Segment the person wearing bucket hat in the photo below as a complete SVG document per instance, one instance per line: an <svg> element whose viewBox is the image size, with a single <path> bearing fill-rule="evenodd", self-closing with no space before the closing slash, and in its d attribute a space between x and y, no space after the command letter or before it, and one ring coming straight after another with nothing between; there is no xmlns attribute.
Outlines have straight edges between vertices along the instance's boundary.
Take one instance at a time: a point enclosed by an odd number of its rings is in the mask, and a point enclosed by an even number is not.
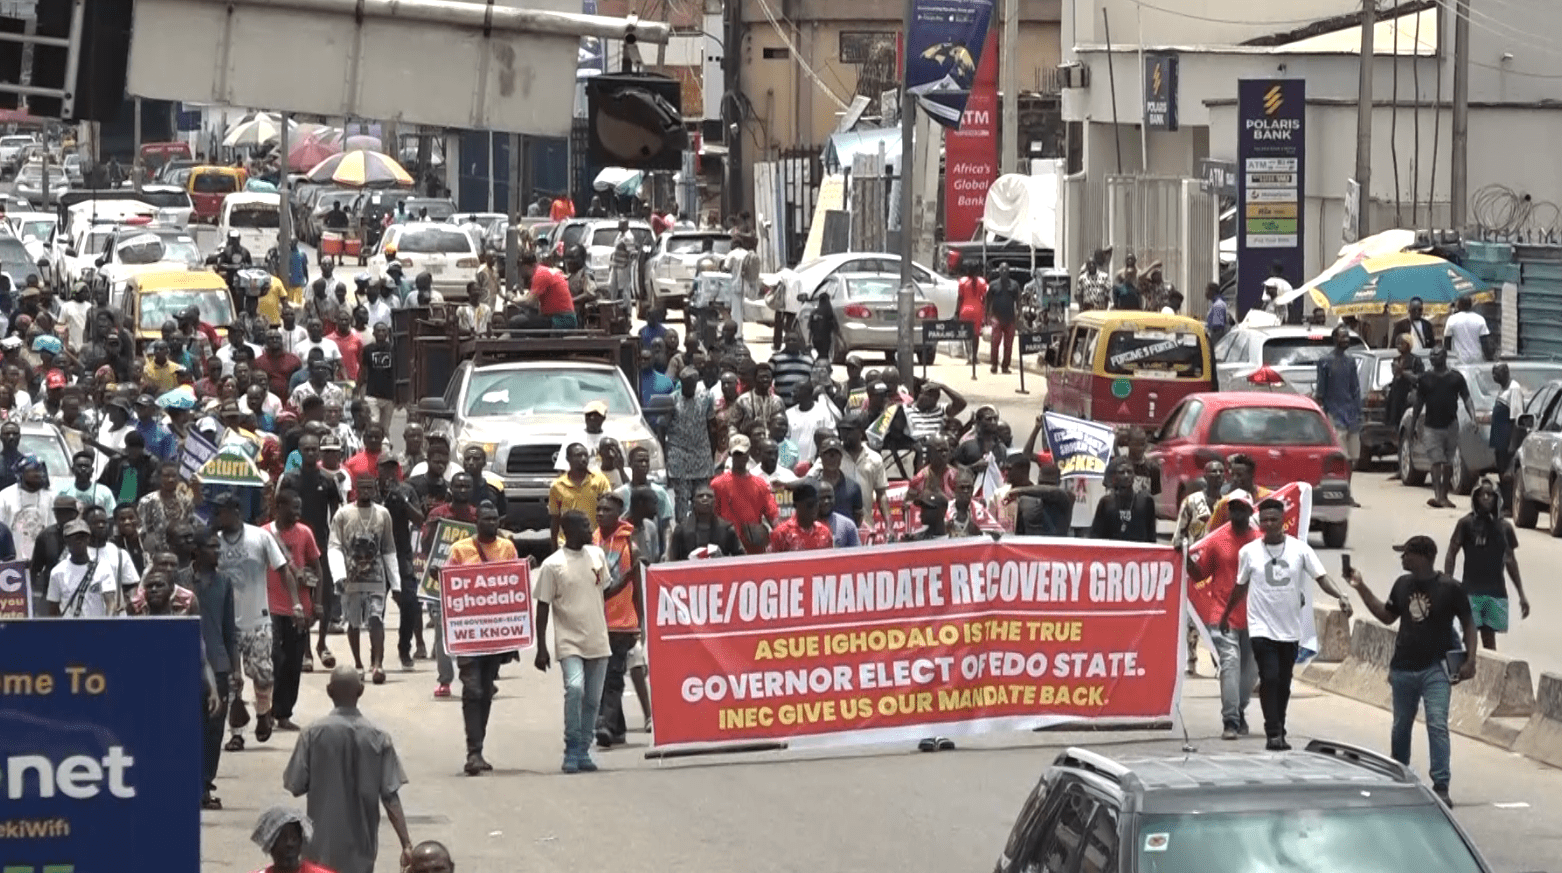
<svg viewBox="0 0 1562 873"><path fill-rule="evenodd" d="M1436 571L1437 543L1426 535L1417 535L1392 548L1399 553L1404 574L1395 581L1387 598L1381 601L1367 585L1359 570L1351 569L1348 581L1370 613L1385 625L1399 624L1394 650L1389 663L1389 682L1392 693L1391 757L1409 767L1413 732L1418 713L1423 707L1428 741L1429 775L1434 792L1445 805L1452 806L1449 790L1451 776L1448 720L1452 683L1475 677L1478 636L1468 595L1458 581Z"/></svg>

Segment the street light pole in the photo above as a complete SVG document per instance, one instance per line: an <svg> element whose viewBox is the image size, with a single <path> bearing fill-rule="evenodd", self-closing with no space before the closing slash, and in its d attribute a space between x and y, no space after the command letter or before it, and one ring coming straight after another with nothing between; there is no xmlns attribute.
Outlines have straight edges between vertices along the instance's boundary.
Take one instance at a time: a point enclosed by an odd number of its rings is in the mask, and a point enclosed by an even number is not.
<svg viewBox="0 0 1562 873"><path fill-rule="evenodd" d="M912 385L914 375L914 291L912 261L914 248L913 191L913 175L916 99L908 90L904 66L910 66L908 58L903 61L900 92L901 132L901 153L899 173L900 189L900 251L901 257L898 302L898 325L897 360L901 384ZM915 0L904 0L903 34L910 35L915 11Z"/></svg>

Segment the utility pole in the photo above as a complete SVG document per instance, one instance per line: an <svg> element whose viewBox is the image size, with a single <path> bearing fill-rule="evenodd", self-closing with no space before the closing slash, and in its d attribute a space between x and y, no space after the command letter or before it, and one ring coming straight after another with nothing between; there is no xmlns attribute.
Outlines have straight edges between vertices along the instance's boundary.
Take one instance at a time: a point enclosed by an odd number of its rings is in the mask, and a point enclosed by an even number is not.
<svg viewBox="0 0 1562 873"><path fill-rule="evenodd" d="M280 155L278 232L277 251L278 259L277 268L281 273L285 284L291 281L291 214L290 210L291 188L289 177L290 126L292 122L291 113L280 112L279 141L278 146Z"/></svg>
<svg viewBox="0 0 1562 873"><path fill-rule="evenodd" d="M525 291L519 287L519 260L520 256L519 227L514 223L523 211L521 205L521 158L522 140L520 134L510 133L508 137L508 155L507 220L505 269L507 290L513 295Z"/></svg>
<svg viewBox="0 0 1562 873"><path fill-rule="evenodd" d="M1452 229L1459 231L1465 227L1468 199L1468 153L1467 149L1469 84L1469 0L1455 0L1452 130L1450 193L1450 214Z"/></svg>
<svg viewBox="0 0 1562 873"><path fill-rule="evenodd" d="M1018 73L1016 57L1019 40L1019 28L1020 0L1002 0L1000 75L1000 87L1002 98L1001 116L1000 159L999 165L1001 174L1016 173L1019 165Z"/></svg>
<svg viewBox="0 0 1562 873"><path fill-rule="evenodd" d="M1356 151L1354 177L1357 184L1357 239L1369 236L1368 204L1370 200L1370 188L1373 116L1374 35L1376 20L1376 0L1363 0L1361 16L1361 37ZM1392 55L1394 62L1398 62L1398 32L1396 27L1394 39L1396 43Z"/></svg>
<svg viewBox="0 0 1562 873"><path fill-rule="evenodd" d="M723 203L725 208L724 218L735 216L743 211L746 201L743 190L742 141L744 114L740 104L742 45L741 2L725 2L722 6L725 24L722 45L722 58L724 85L721 109L719 113L725 124L724 136L727 149Z"/></svg>
<svg viewBox="0 0 1562 873"><path fill-rule="evenodd" d="M901 152L899 169L900 193L900 270L897 306L899 323L896 358L902 385L914 384L914 359L913 354L915 323L913 315L915 288L912 267L914 248L914 207L913 180L916 96L909 92L905 70L910 62L904 64L900 82ZM904 0L903 34L910 35L915 13L915 0ZM1006 7L1014 0L1005 0Z"/></svg>
<svg viewBox="0 0 1562 873"><path fill-rule="evenodd" d="M144 168L141 145L143 137L142 124L142 99L136 96L133 100L133 130L134 150L132 162L132 186L135 193L139 195L142 191L142 180Z"/></svg>

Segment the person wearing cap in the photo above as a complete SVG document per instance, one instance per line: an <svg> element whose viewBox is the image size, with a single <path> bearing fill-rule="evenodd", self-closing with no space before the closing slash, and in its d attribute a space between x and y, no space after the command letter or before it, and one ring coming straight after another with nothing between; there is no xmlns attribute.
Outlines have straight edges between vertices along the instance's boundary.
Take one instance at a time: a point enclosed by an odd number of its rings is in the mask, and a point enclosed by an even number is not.
<svg viewBox="0 0 1562 873"><path fill-rule="evenodd" d="M34 591L34 615L43 615L46 611L46 597L49 573L65 554L64 526L80 517L80 505L73 498L63 495L55 495L52 502L52 523L39 532L31 545L26 550L16 553L20 559L28 562L28 572Z"/></svg>
<svg viewBox="0 0 1562 873"><path fill-rule="evenodd" d="M1286 720L1293 671L1303 633L1303 611L1310 609L1310 580L1338 600L1341 611L1348 617L1351 613L1351 601L1335 586L1309 544L1285 532L1286 507L1283 501L1270 497L1257 502L1260 537L1239 549L1236 581L1217 626L1222 634L1231 630L1233 615L1239 606L1246 605L1251 647L1259 670L1261 704L1265 721L1266 751L1286 751L1291 748L1286 739Z"/></svg>
<svg viewBox="0 0 1562 873"><path fill-rule="evenodd" d="M612 484L606 476L590 467L590 455L584 444L575 441L567 445L563 453L568 468L550 484L548 503L551 531L556 541L563 543L562 519L564 515L573 510L582 512L594 523L598 499L613 490Z"/></svg>
<svg viewBox="0 0 1562 873"><path fill-rule="evenodd" d="M555 458L555 469L561 472L569 469L566 448L573 443L578 443L584 446L595 463L601 442L608 437L604 430L608 407L606 400L594 399L586 403L582 411L584 427L570 434L561 442L560 449Z"/></svg>
<svg viewBox="0 0 1562 873"><path fill-rule="evenodd" d="M1451 776L1448 719L1452 682L1475 678L1477 632L1468 594L1452 577L1436 572L1437 544L1431 537L1418 535L1393 548L1400 553L1404 573L1394 583L1386 600L1379 600L1354 567L1348 580L1372 615L1386 625L1399 624L1389 668L1389 682L1392 693L1391 757L1408 767L1411 762L1412 735L1419 710L1423 709L1429 748L1429 774L1434 792L1445 805L1452 806L1449 790ZM1461 636L1453 635L1456 622Z"/></svg>
<svg viewBox="0 0 1562 873"><path fill-rule="evenodd" d="M916 525L908 525L907 541L919 541L944 539L950 536L947 524L949 501L943 494L933 491L918 494L914 496L908 495L907 507L915 507L917 511Z"/></svg>
<svg viewBox="0 0 1562 873"><path fill-rule="evenodd" d="M1198 535L1175 546L1185 549L1188 578L1204 595L1191 601L1200 604L1199 619L1205 624L1219 670L1222 719L1222 740L1234 740L1249 733L1246 712L1253 688L1258 680L1258 668L1250 641L1246 603L1239 604L1226 615L1224 628L1220 619L1235 590L1242 548L1262 536L1252 523L1255 508L1251 495L1239 490L1227 495L1229 521L1205 537L1201 529ZM1196 637L1189 641L1190 649L1198 642Z"/></svg>
<svg viewBox="0 0 1562 873"><path fill-rule="evenodd" d="M751 554L763 553L768 548L770 529L779 518L779 511L769 483L748 470L752 441L746 436L740 433L730 437L728 443L731 468L717 475L711 482L715 497L716 513L734 526L747 552Z"/></svg>
<svg viewBox="0 0 1562 873"><path fill-rule="evenodd" d="M818 458L807 472L805 478L817 484L829 484L832 488L835 510L848 517L855 523L861 523L866 520L869 509L863 489L855 478L847 474L844 466L846 453L843 442L835 437L818 440ZM887 500L883 508L887 510Z"/></svg>
<svg viewBox="0 0 1562 873"><path fill-rule="evenodd" d="M78 519L65 524L66 560L62 560L50 571L47 595L50 617L99 618L117 614L120 610L120 590L112 569L92 556L90 547L91 531L86 521Z"/></svg>

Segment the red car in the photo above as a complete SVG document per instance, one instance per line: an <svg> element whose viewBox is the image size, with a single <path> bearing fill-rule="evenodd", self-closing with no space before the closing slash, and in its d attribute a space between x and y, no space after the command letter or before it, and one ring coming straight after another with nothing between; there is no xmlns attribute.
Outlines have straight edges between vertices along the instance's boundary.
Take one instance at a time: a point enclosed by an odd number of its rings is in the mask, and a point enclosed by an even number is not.
<svg viewBox="0 0 1562 873"><path fill-rule="evenodd" d="M1295 481L1312 484L1312 529L1320 531L1327 548L1340 548L1345 544L1353 501L1351 494L1351 467L1330 421L1314 401L1302 395L1256 391L1225 391L1189 395L1174 408L1155 438L1150 456L1160 462L1162 490L1157 499L1157 515L1174 520L1184 496L1202 487L1203 469L1210 460L1223 460L1235 453L1247 454L1255 461L1255 483L1273 490Z"/></svg>

